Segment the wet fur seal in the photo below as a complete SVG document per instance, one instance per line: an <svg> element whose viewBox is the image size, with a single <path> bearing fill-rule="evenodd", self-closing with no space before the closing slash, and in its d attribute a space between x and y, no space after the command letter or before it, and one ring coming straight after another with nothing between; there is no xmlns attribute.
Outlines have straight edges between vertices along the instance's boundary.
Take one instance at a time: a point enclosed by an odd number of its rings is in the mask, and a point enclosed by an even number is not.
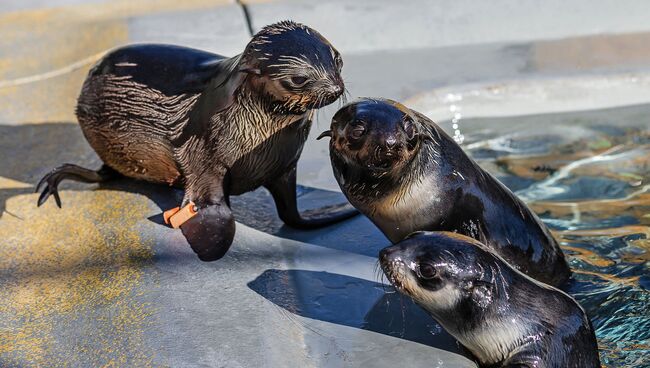
<svg viewBox="0 0 650 368"><path fill-rule="evenodd" d="M512 268L507 262L476 240L459 234L446 232L419 232L392 246L383 249L380 253L380 264L389 281L401 292L411 297L477 358L481 367L574 368L591 368L600 367L597 342L592 324L581 306L571 297L558 289L541 283Z"/></svg>
<svg viewBox="0 0 650 368"><path fill-rule="evenodd" d="M37 186L36 191L44 188L37 204L42 205L52 194L60 208L61 203L57 190L59 183L65 179L96 183L122 176L185 188L182 207L194 202L197 214L179 227L200 260L211 261L223 257L233 241L235 226L228 196L241 194L263 186L272 194L280 217L287 225L298 228L313 228L327 225L353 216L357 212L348 204L335 205L306 215L298 213L296 201L296 165L309 132L314 110L337 100L345 92L341 74L342 60L338 51L320 34L307 26L290 21L283 21L264 28L252 38L242 54L230 58L199 50L169 45L146 44L123 47L110 52L91 69L80 93L76 113L84 136L105 164L97 171L69 164L58 167L45 176Z"/></svg>
<svg viewBox="0 0 650 368"><path fill-rule="evenodd" d="M534 213L506 187L472 160L448 135L427 117L392 100L366 98L351 103L341 108L332 119L331 128L320 136L330 136L330 156L334 174L343 192L351 203L374 222L393 243L397 243L410 233L421 230L455 232L472 237L495 251L520 271L540 281L556 286L568 281L571 273L562 251L548 229Z"/></svg>

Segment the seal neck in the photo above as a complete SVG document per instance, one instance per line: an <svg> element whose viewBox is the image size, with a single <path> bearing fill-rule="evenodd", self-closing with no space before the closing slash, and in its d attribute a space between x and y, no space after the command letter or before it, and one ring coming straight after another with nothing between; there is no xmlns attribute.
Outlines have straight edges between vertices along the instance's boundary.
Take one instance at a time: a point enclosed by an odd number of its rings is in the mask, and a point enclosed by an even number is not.
<svg viewBox="0 0 650 368"><path fill-rule="evenodd" d="M290 113L277 109L266 94L262 91L257 91L251 88L247 83L243 83L236 94L234 103L226 114L235 119L234 121L244 121L239 119L246 117L248 125L258 130L263 134L270 134L282 129L299 119L312 116L314 110L308 110L301 114Z"/></svg>

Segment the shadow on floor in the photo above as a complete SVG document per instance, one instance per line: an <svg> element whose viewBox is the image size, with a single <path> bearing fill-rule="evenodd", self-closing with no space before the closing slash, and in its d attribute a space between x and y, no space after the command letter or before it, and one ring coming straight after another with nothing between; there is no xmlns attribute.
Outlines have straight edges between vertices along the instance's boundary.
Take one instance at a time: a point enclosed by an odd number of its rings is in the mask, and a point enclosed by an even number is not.
<svg viewBox="0 0 650 368"><path fill-rule="evenodd" d="M101 162L86 141L77 123L46 123L42 124L10 125L0 125L0 157L6 158L0 162L0 176L23 183L34 185L50 170L64 163L72 163L89 168L100 168ZM330 248L376 257L379 251L389 243L380 231L365 217L361 216L319 230L303 231L284 226L283 222L278 218L274 202L266 189L261 188L253 192L231 198L232 207L237 221L260 231L284 238L306 242ZM63 190L93 190L93 188L122 191L141 194L152 200L162 211L178 206L182 199L182 190L124 178L96 186L66 181L59 188ZM341 193L305 187L298 187L298 202L302 209L310 209L347 201ZM6 200L17 195L33 193L33 187L0 187L0 217L6 208ZM162 225L162 213L148 219ZM65 193L61 193L62 203L66 206Z"/></svg>
<svg viewBox="0 0 650 368"><path fill-rule="evenodd" d="M265 271L253 281L248 284L249 288L286 311L303 317L375 332L423 344L462 355L472 359L470 354L466 351L425 312L410 299L379 283L339 274L301 270L283 270L271 269Z"/></svg>

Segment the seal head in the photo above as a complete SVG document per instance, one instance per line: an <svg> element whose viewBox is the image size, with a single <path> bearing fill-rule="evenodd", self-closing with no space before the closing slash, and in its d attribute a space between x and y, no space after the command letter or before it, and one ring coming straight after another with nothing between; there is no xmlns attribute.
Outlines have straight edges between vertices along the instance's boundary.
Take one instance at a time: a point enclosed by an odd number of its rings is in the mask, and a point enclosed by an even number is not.
<svg viewBox="0 0 650 368"><path fill-rule="evenodd" d="M408 295L476 356L482 366L573 367L600 367L594 330L584 311L576 301L564 292L536 281L511 267L508 263L481 243L464 235L446 232L417 232L395 245L383 249L380 253L380 264L389 281L402 293Z"/></svg>
<svg viewBox="0 0 650 368"><path fill-rule="evenodd" d="M249 82L273 104L276 111L297 114L303 114L308 110L328 105L338 99L344 91L344 84L341 74L343 63L339 52L318 32L304 25L290 21L284 21L267 26L254 36L243 53L239 71L249 74Z"/></svg>
<svg viewBox="0 0 650 368"><path fill-rule="evenodd" d="M336 113L332 120L331 129L321 134L319 139L327 136L331 137L331 151L332 159L342 164L335 166L335 170L339 167L347 172L336 176L339 180L351 173L363 174L366 181L381 178L385 181L391 178L398 179L411 161L419 147L419 129L415 120L408 110L395 101L379 99L363 99L356 102L346 105Z"/></svg>
<svg viewBox="0 0 650 368"><path fill-rule="evenodd" d="M465 317L480 314L482 310L492 304L495 291L493 270L488 263L494 263L496 258L479 242L471 238L453 233L433 232L416 232L400 243L383 249L380 253L380 264L389 281L401 292L411 297L436 318L453 321L456 315Z"/></svg>

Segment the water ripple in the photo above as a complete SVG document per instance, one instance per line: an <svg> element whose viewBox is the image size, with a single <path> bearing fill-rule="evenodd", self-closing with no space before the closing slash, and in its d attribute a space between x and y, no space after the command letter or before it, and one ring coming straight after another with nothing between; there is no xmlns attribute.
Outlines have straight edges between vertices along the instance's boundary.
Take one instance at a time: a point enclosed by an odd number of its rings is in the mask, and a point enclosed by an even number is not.
<svg viewBox="0 0 650 368"><path fill-rule="evenodd" d="M635 367L648 366L647 359L650 353L650 223L650 153L648 121L638 121L639 111L630 112L622 108L605 110L597 121L609 120L611 125L594 124L594 112L559 114L549 117L545 135L523 131L513 132L494 130L491 136L480 133L481 141L475 141L466 127L465 133L471 143L467 148L479 161L507 184L517 183L517 194L526 200L552 230L564 249L574 273L572 283L568 291L578 300L588 313L596 330L603 364L610 367ZM541 116L516 117L518 127L534 127ZM486 125L479 119L465 121L465 127ZM567 126L580 131L581 135L561 134ZM645 110L645 116L650 116L650 107L634 107L635 110ZM509 117L499 123L508 127Z"/></svg>

